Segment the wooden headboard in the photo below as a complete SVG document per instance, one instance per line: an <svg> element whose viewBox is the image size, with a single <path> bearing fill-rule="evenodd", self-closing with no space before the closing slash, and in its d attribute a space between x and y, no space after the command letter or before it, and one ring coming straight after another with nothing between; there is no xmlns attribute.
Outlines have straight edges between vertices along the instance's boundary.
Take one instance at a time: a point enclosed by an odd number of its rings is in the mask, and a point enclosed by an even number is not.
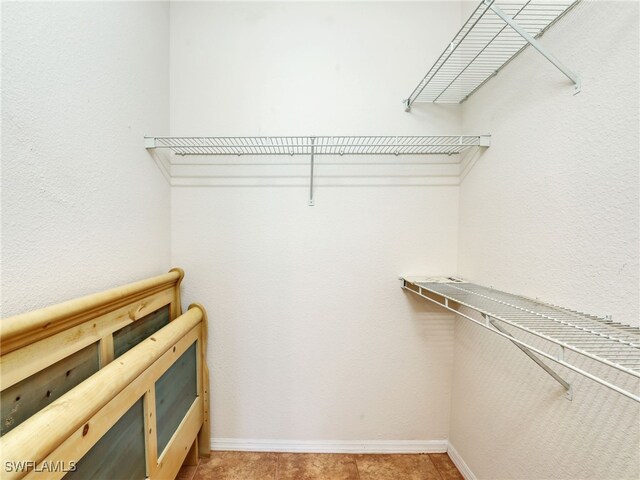
<svg viewBox="0 0 640 480"><path fill-rule="evenodd" d="M209 453L209 426L208 371L206 363L207 320L204 308L194 303L183 316L180 301L180 285L185 273L176 268L165 274L0 321L0 382L1 428L0 449L2 478L60 478L64 476L80 478L173 478L187 456L191 461Z"/></svg>

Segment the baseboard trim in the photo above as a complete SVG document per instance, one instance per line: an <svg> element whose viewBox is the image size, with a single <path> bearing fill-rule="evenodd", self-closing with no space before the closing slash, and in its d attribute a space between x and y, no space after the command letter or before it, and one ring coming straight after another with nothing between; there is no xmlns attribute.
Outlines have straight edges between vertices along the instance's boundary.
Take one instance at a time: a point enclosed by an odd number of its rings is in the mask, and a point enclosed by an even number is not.
<svg viewBox="0 0 640 480"><path fill-rule="evenodd" d="M334 440L320 441L283 440L255 439L219 438L212 438L211 443L211 449L217 451L243 451L266 452L315 453L395 453L399 454L414 453L447 453L448 440L365 440L343 441Z"/></svg>
<svg viewBox="0 0 640 480"><path fill-rule="evenodd" d="M448 455L461 473L465 480L477 480L477 478L463 459L454 447L449 441L447 451Z"/></svg>

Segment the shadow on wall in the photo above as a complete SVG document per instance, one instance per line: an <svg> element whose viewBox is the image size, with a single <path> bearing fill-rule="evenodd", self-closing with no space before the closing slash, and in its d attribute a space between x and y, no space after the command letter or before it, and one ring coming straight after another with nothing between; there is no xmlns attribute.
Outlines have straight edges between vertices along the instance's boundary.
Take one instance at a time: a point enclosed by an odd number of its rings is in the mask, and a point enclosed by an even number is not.
<svg viewBox="0 0 640 480"><path fill-rule="evenodd" d="M483 157L487 150L485 149L471 149L462 155L460 166L460 183L462 183L467 175L473 168L478 161Z"/></svg>
<svg viewBox="0 0 640 480"><path fill-rule="evenodd" d="M169 154L164 152L160 152L155 150L146 150L167 182L171 186L171 162Z"/></svg>
<svg viewBox="0 0 640 480"><path fill-rule="evenodd" d="M413 325L417 335L424 342L432 346L435 345L447 346L453 349L453 335L455 315L443 308L428 301L423 300L406 290L402 290L412 311L414 321Z"/></svg>

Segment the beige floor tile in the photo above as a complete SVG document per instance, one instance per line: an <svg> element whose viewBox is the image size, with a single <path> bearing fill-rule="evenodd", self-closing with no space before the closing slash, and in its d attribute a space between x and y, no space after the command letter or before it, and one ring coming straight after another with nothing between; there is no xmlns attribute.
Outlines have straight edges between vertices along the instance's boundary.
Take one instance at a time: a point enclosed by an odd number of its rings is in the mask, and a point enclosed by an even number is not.
<svg viewBox="0 0 640 480"><path fill-rule="evenodd" d="M383 454L381 455L355 455L356 459L360 480L442 480L435 466L427 454L389 455Z"/></svg>
<svg viewBox="0 0 640 480"><path fill-rule="evenodd" d="M237 452L211 452L211 456L207 459L203 458L198 466L194 480L275 480L276 476L277 462L277 453Z"/></svg>
<svg viewBox="0 0 640 480"><path fill-rule="evenodd" d="M442 453L438 454L431 454L429 455L432 461L436 467L441 476L443 480L464 480L463 477L455 465L450 458L447 453Z"/></svg>
<svg viewBox="0 0 640 480"><path fill-rule="evenodd" d="M279 455L278 462L278 473L277 480L358 480L358 474L355 460L352 455L328 454L292 454L284 453Z"/></svg>

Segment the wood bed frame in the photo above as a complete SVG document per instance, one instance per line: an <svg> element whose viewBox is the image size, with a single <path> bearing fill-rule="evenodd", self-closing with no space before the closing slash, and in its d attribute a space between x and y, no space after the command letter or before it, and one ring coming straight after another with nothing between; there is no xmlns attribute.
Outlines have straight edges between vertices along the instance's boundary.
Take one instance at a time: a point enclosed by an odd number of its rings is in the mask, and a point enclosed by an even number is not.
<svg viewBox="0 0 640 480"><path fill-rule="evenodd" d="M206 363L207 317L202 305L194 304L182 315L179 288L185 272L176 268L165 274L0 321L0 405L1 409L0 474L1 479L35 478L122 479L174 479L183 463L195 464L199 455L208 456L210 447L209 400L209 375Z"/></svg>

